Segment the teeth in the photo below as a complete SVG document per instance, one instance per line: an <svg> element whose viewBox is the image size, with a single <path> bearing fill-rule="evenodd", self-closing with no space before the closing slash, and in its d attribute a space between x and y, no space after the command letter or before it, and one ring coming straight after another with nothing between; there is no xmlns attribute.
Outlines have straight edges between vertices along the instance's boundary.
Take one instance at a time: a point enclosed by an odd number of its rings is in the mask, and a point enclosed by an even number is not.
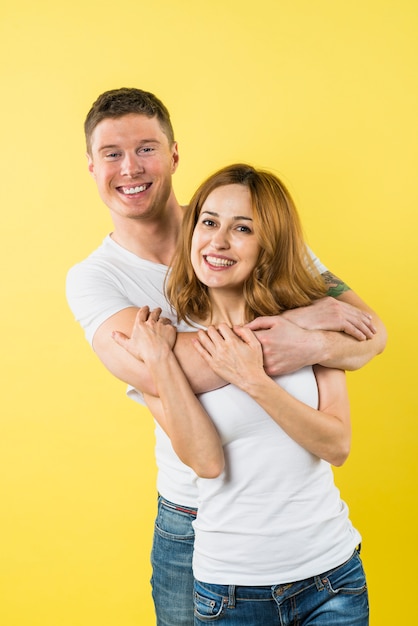
<svg viewBox="0 0 418 626"><path fill-rule="evenodd" d="M128 188L123 188L123 193L126 194L130 195L134 194L139 193L146 190L147 189L147 185L145 183L144 185Z"/></svg>
<svg viewBox="0 0 418 626"><path fill-rule="evenodd" d="M206 258L207 262L214 266L223 266L221 267L231 266L235 264L235 262L231 260L208 256Z"/></svg>

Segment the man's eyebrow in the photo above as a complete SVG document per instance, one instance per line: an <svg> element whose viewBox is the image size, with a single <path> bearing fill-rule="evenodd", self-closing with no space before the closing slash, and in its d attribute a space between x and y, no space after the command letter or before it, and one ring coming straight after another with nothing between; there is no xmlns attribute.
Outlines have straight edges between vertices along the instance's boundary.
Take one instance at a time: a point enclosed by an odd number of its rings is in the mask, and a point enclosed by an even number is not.
<svg viewBox="0 0 418 626"><path fill-rule="evenodd" d="M116 149L119 147L115 144L111 144L107 145L99 146L98 151L101 151L111 149Z"/></svg>
<svg viewBox="0 0 418 626"><path fill-rule="evenodd" d="M98 147L98 151L100 151L112 149L120 149L120 146L117 144L109 144ZM144 139L138 142L139 147L140 146L153 143L156 144L160 144L160 142L156 139L154 138L150 139Z"/></svg>
<svg viewBox="0 0 418 626"><path fill-rule="evenodd" d="M233 219L236 220L242 220L253 221L251 217L245 216L233 216ZM219 217L219 214L213 211L205 210L200 213L203 215L205 213L212 216L217 217Z"/></svg>

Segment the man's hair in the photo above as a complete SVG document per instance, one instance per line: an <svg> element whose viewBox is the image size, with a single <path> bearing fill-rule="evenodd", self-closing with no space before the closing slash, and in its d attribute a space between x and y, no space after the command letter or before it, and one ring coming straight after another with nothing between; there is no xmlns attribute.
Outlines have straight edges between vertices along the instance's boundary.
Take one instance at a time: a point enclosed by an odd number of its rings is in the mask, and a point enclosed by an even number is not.
<svg viewBox="0 0 418 626"><path fill-rule="evenodd" d="M97 125L103 120L109 118L119 118L128 114L137 114L146 116L150 118L156 117L160 124L162 130L167 137L171 147L174 142L174 134L168 110L162 102L152 93L135 88L121 88L107 91L100 95L93 104L87 115L84 125L87 151L91 155L91 140L93 132Z"/></svg>
<svg viewBox="0 0 418 626"><path fill-rule="evenodd" d="M256 265L243 286L243 293L246 303L247 322L258 316L273 315L292 308L309 305L315 300L325 295L326 287L322 278L313 264L306 247L297 210L288 190L279 178L270 172L259 170L245 164L235 164L221 169L204 181L196 191L185 213L177 248L166 284L167 297L180 319L186 321L204 319L211 316L211 305L207 287L196 277L191 261L191 248L193 233L203 205L211 192L222 186L237 184L247 187L250 191L253 214L254 232L258 239L260 250Z"/></svg>

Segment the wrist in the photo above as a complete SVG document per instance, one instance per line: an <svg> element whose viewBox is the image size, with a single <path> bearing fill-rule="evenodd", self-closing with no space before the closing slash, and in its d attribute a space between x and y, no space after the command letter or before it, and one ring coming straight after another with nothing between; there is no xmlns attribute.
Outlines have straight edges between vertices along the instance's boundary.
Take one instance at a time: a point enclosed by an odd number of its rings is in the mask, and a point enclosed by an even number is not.
<svg viewBox="0 0 418 626"><path fill-rule="evenodd" d="M313 348L313 353L312 364L318 363L325 360L325 361L329 359L331 355L331 339L332 333L329 331L318 330L314 331L311 331L313 335L313 340L312 344Z"/></svg>

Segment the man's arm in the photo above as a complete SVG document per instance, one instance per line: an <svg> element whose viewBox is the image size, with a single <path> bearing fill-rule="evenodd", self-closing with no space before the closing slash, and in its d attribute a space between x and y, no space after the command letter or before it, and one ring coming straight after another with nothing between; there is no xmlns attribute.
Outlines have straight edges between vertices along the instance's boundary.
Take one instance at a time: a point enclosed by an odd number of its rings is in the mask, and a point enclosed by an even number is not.
<svg viewBox="0 0 418 626"><path fill-rule="evenodd" d="M352 290L347 290L337 297L337 300L351 305L370 314L375 331L372 337L364 341L358 341L344 332L336 333L325 332L326 336L325 340L328 349L319 363L324 366L329 367L336 367L340 369L353 370L359 369L384 350L387 342L387 331L382 321L376 313Z"/></svg>
<svg viewBox="0 0 418 626"><path fill-rule="evenodd" d="M129 337L133 328L138 308L134 307L128 307L113 315L100 325L93 337L93 349L104 365L113 375L142 392L151 395L157 395L155 386L152 378L143 362L138 360L116 343L112 337L113 331L119 331ZM200 393L224 386L226 383L214 373L197 352L192 344L192 338L196 333L178 333L174 352L180 363L195 393Z"/></svg>
<svg viewBox="0 0 418 626"><path fill-rule="evenodd" d="M335 302L328 298L313 305L287 312L280 316L258 318L248 325L255 332L263 347L264 363L267 372L271 375L278 375L294 371L304 366L318 363L324 366L348 370L355 370L360 368L385 349L387 338L385 326L378 316L359 296L333 275L328 272L323 276L330 286L328 293L336 298Z"/></svg>

